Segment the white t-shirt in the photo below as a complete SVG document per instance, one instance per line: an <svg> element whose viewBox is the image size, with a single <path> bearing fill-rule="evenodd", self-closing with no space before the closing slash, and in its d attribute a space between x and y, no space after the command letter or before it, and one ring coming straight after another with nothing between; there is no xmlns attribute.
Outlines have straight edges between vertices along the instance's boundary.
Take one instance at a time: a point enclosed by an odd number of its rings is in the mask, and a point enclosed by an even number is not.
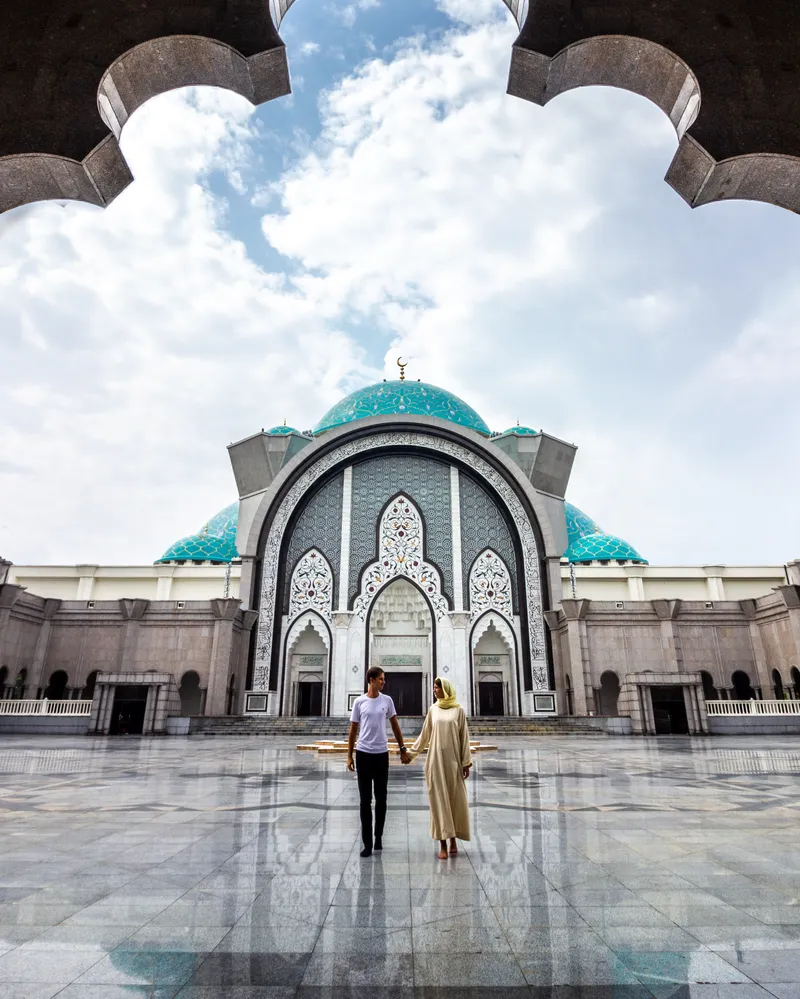
<svg viewBox="0 0 800 999"><path fill-rule="evenodd" d="M375 754L388 752L388 739L386 729L386 722L397 714L392 698L379 692L376 698L371 698L365 693L356 699L353 705L350 722L359 724L358 736L355 750Z"/></svg>

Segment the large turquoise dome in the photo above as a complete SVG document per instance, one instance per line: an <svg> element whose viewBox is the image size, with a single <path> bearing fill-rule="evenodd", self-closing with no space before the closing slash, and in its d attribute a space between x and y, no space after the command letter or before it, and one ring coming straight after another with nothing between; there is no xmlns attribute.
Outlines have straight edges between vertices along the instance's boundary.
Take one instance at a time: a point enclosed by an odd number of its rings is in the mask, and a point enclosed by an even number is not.
<svg viewBox="0 0 800 999"><path fill-rule="evenodd" d="M238 519L239 505L238 500L212 517L200 532L180 539L170 546L155 564L179 561L227 563L238 557L235 541Z"/></svg>
<svg viewBox="0 0 800 999"><path fill-rule="evenodd" d="M399 416L412 415L435 417L455 423L487 436L491 433L487 425L474 409L449 391L421 381L391 380L371 385L353 392L335 405L318 421L312 432L317 434L356 420L374 416L391 415Z"/></svg>
<svg viewBox="0 0 800 999"><path fill-rule="evenodd" d="M582 536L575 540L567 549L565 556L570 563L582 563L596 561L611 561L630 562L647 565L648 563L629 543L620 538L615 536L598 532Z"/></svg>

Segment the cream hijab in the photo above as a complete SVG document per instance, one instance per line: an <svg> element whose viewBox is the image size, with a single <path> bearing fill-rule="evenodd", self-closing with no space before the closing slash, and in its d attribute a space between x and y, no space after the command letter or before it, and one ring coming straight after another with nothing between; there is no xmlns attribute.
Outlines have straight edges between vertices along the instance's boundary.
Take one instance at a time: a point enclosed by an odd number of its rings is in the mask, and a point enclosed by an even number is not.
<svg viewBox="0 0 800 999"><path fill-rule="evenodd" d="M437 700L436 703L439 708L446 709L460 706L456 701L456 693L455 688L449 680L438 677L434 681L435 684L440 686L445 696Z"/></svg>

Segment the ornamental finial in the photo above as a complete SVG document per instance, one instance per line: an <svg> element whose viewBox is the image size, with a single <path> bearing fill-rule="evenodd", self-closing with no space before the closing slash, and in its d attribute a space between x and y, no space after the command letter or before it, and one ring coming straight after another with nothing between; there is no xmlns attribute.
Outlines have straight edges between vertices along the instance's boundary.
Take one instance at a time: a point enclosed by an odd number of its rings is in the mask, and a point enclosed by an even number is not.
<svg viewBox="0 0 800 999"><path fill-rule="evenodd" d="M402 357L398 357L396 362L400 370L400 380L403 381L405 380L405 369L408 363L403 361Z"/></svg>

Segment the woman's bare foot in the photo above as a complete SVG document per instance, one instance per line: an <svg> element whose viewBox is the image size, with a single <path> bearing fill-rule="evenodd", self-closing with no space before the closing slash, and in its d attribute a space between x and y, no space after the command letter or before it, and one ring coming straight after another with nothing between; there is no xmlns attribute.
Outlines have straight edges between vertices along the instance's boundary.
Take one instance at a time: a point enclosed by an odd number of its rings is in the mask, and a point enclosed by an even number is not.
<svg viewBox="0 0 800 999"><path fill-rule="evenodd" d="M455 839L451 839L449 849L449 855L457 855L458 851L457 844Z"/></svg>
<svg viewBox="0 0 800 999"><path fill-rule="evenodd" d="M440 850L438 854L438 859L443 860L448 859L447 845L447 841L441 839L440 844Z"/></svg>

